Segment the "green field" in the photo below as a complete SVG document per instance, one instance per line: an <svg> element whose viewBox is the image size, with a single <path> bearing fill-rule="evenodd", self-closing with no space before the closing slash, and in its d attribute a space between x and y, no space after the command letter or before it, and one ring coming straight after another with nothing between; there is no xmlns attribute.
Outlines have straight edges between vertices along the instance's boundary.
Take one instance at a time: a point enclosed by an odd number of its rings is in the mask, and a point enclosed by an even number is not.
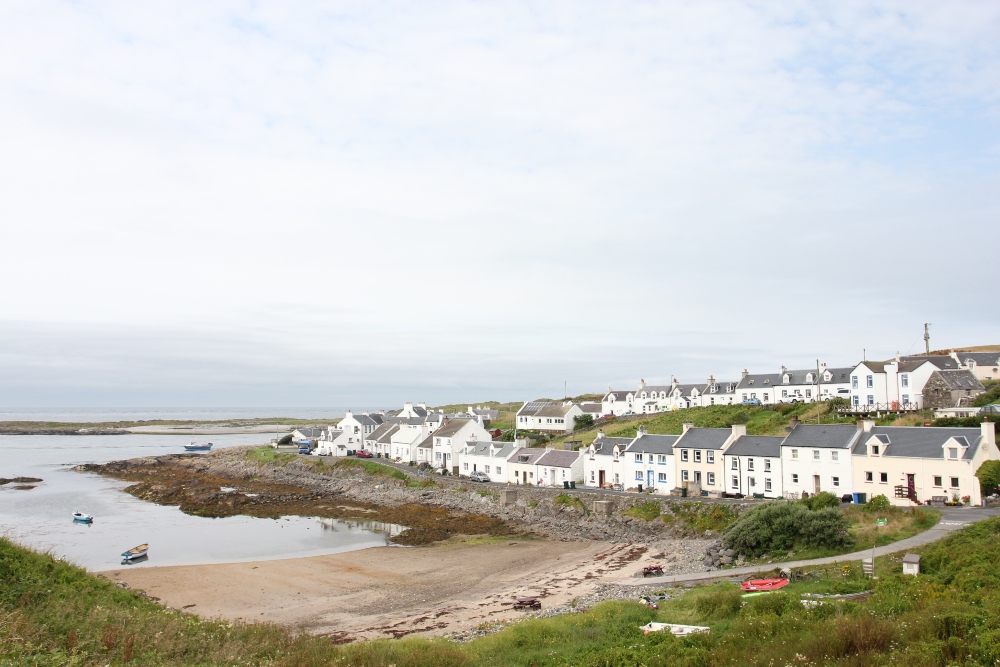
<svg viewBox="0 0 1000 667"><path fill-rule="evenodd" d="M1000 521L997 517L974 525L922 549L921 577L902 576L899 555L877 559L877 581L864 579L857 564L814 569L807 578L771 595L742 599L734 584L722 583L690 590L672 589L658 612L632 602L605 602L586 612L521 622L492 635L461 644L425 639L366 642L339 646L322 637L313 637L273 625L209 621L161 607L157 603L49 556L28 551L0 537L0 664L25 665L277 666L302 667L333 665L370 666L558 665L597 666L628 665L711 667L809 667L813 665L939 667L958 665L996 666L1000 658ZM709 626L711 633L678 638L660 633L643 635L638 627L652 620ZM870 589L875 591L864 601L827 600L809 610L798 602L801 593L852 593Z"/></svg>

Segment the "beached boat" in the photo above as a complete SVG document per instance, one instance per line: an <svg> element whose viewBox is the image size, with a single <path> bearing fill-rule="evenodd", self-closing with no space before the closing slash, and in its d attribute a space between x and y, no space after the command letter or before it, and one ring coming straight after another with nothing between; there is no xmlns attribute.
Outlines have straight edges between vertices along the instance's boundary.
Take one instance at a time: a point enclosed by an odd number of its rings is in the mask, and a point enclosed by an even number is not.
<svg viewBox="0 0 1000 667"><path fill-rule="evenodd" d="M148 552L149 546L148 544L142 544L127 551L121 554L125 560L134 560L146 556Z"/></svg>
<svg viewBox="0 0 1000 667"><path fill-rule="evenodd" d="M189 444L184 446L185 451L209 451L213 447L213 443L209 443L199 444L192 440Z"/></svg>
<svg viewBox="0 0 1000 667"><path fill-rule="evenodd" d="M93 516L80 512L74 512L72 516L74 522L85 523L93 523Z"/></svg>
<svg viewBox="0 0 1000 667"><path fill-rule="evenodd" d="M787 585L790 581L786 578L773 578L769 579L757 579L745 581L740 585L744 592L763 592L777 590Z"/></svg>

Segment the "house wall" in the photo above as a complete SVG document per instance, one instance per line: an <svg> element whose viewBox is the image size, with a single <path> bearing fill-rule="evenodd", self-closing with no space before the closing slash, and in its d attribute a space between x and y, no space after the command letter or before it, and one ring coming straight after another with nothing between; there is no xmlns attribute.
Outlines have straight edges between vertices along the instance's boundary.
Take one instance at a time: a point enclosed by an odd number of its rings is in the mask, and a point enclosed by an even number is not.
<svg viewBox="0 0 1000 667"><path fill-rule="evenodd" d="M781 445L781 465L783 495L787 498L800 498L803 491L813 495L815 491L815 476L819 476L819 491L827 491L838 496L854 492L853 473L850 448L829 448L793 447ZM815 452L819 452L819 458L815 457Z"/></svg>
<svg viewBox="0 0 1000 667"><path fill-rule="evenodd" d="M725 458L725 492L730 493L739 493L749 496L756 494L762 494L767 498L777 498L783 495L783 482L781 470L781 457L743 456L727 456ZM771 489L766 487L769 480ZM755 483L751 485L751 478Z"/></svg>
<svg viewBox="0 0 1000 667"><path fill-rule="evenodd" d="M583 478L583 456L576 459L570 467L549 466L543 465L536 465L535 470L536 485L541 486L563 486L563 481L581 481Z"/></svg>
<svg viewBox="0 0 1000 667"><path fill-rule="evenodd" d="M607 394L602 401L603 414L611 414L619 416L631 411L635 412L635 395L631 392L622 399L617 399L611 394Z"/></svg>
<svg viewBox="0 0 1000 667"><path fill-rule="evenodd" d="M639 451L625 451L622 455L625 462L626 478L624 483L625 489L635 489L640 483L644 489L653 488L655 494L668 495L676 485L676 472L675 457L671 454L658 454Z"/></svg>
<svg viewBox="0 0 1000 667"><path fill-rule="evenodd" d="M582 470L584 485L595 488L599 486L600 474L601 469L605 472L605 484L621 483L627 487L628 478L626 472L624 458L627 454L623 452L618 457L604 454L595 454L592 458L588 453L583 457Z"/></svg>
<svg viewBox="0 0 1000 667"><path fill-rule="evenodd" d="M432 444L433 457L432 462L435 467L446 467L451 471L457 466L461 471L461 456L467 443L471 441L492 441L492 436L480 422L471 419L463 425L459 430L450 436L434 436Z"/></svg>
<svg viewBox="0 0 1000 667"><path fill-rule="evenodd" d="M506 458L498 456L463 454L461 461L460 474L468 476L472 471L479 471L484 472L490 477L490 481L501 483L512 482L513 478L509 476L509 469Z"/></svg>
<svg viewBox="0 0 1000 667"><path fill-rule="evenodd" d="M971 405L974 397L983 392L980 390L952 389L948 383L938 374L932 374L923 387L923 407L931 409L965 406Z"/></svg>
<svg viewBox="0 0 1000 667"><path fill-rule="evenodd" d="M776 394L780 395L780 391L775 392L775 386L770 384L758 384L738 387L735 393L736 397L736 402L742 402L756 397L763 404L773 404L777 403Z"/></svg>

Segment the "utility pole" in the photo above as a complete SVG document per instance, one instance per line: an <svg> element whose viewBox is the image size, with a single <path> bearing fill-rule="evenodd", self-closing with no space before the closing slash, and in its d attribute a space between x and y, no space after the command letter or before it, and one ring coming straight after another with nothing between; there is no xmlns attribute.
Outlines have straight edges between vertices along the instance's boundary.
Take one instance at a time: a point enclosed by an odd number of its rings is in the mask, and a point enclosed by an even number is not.
<svg viewBox="0 0 1000 667"><path fill-rule="evenodd" d="M816 387L814 396L814 400L818 402L821 400L820 391L819 361L820 360L816 359ZM818 410L817 413L817 424L821 423L820 422L820 415Z"/></svg>
<svg viewBox="0 0 1000 667"><path fill-rule="evenodd" d="M929 329L930 323L924 323L924 336L923 336L925 343L925 350L926 354L930 354L930 347L929 342L930 338Z"/></svg>

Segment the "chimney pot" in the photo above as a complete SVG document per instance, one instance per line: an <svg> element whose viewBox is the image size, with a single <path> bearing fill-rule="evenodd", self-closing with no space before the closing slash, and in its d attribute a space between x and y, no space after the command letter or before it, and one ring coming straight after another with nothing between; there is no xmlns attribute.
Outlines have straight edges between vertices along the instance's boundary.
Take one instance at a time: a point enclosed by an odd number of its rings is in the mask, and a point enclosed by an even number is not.
<svg viewBox="0 0 1000 667"><path fill-rule="evenodd" d="M682 434L685 433L694 426L693 422L684 422L683 425L683 429Z"/></svg>

